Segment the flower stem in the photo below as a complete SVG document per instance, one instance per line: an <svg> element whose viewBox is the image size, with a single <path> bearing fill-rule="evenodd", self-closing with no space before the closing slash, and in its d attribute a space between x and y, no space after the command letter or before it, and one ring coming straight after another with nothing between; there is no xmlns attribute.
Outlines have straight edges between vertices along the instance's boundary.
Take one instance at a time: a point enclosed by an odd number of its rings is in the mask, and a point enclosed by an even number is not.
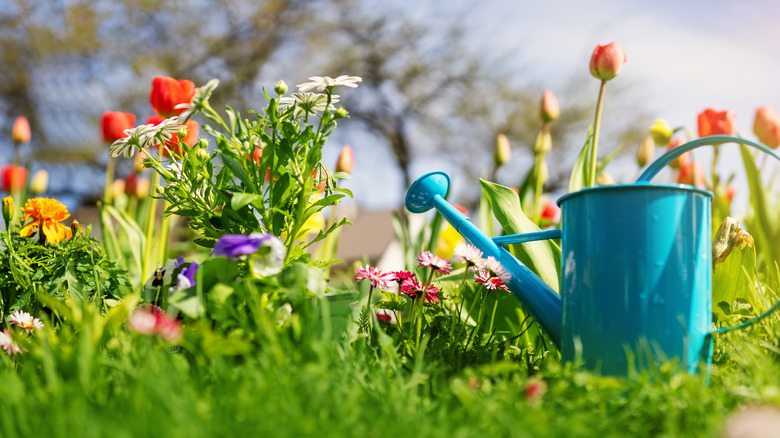
<svg viewBox="0 0 780 438"><path fill-rule="evenodd" d="M587 162L588 172L585 186L588 187L595 185L596 177L597 151L600 126L600 122L602 111L605 89L607 81L606 80L602 80L600 87L596 108L590 152Z"/></svg>
<svg viewBox="0 0 780 438"><path fill-rule="evenodd" d="M103 203L106 205L110 204L112 202L111 195L112 195L111 190L113 184L115 164L116 158L112 156L109 156L109 160L107 164L106 171L106 177L104 191Z"/></svg>

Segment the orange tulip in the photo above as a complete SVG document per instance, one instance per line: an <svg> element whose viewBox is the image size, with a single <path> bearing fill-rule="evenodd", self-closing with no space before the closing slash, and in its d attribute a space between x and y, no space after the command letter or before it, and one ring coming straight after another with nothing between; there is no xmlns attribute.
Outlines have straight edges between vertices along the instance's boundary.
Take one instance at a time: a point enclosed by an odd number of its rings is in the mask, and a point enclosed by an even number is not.
<svg viewBox="0 0 780 438"><path fill-rule="evenodd" d="M193 82L183 79L179 80L169 77L155 77L152 82L152 89L150 95L150 101L151 105L158 115L167 118L181 114L186 109L182 108L175 108L178 104L190 103L195 92L195 88Z"/></svg>
<svg viewBox="0 0 780 438"><path fill-rule="evenodd" d="M697 162L687 162L680 167L678 177L678 183L696 186L705 186L705 175L703 166Z"/></svg>
<svg viewBox="0 0 780 438"><path fill-rule="evenodd" d="M31 140L31 130L28 119L24 116L20 116L15 119L12 128L12 139L15 144L27 143Z"/></svg>
<svg viewBox="0 0 780 438"><path fill-rule="evenodd" d="M592 55L590 62L590 71L592 75L598 79L605 80L611 80L619 74L622 66L627 60L625 53L621 45L615 41L606 45L597 45Z"/></svg>
<svg viewBox="0 0 780 438"><path fill-rule="evenodd" d="M760 142L771 148L777 148L780 143L780 118L769 106L763 106L758 108L757 107L753 129L754 133L758 138Z"/></svg>
<svg viewBox="0 0 780 438"><path fill-rule="evenodd" d="M689 152L686 152L674 160L668 165L671 167L677 169L688 162ZM668 145L666 150L667 152L672 149L688 142L684 137L676 137L671 140Z"/></svg>
<svg viewBox="0 0 780 438"><path fill-rule="evenodd" d="M718 111L711 108L707 108L697 116L698 136L703 137L718 135L724 135L733 136L736 131L736 116L734 112L726 110L722 111Z"/></svg>
<svg viewBox="0 0 780 438"><path fill-rule="evenodd" d="M8 193L20 190L24 187L27 181L28 173L27 169L21 166L7 165L2 167L1 174L2 172L2 189Z"/></svg>
<svg viewBox="0 0 780 438"><path fill-rule="evenodd" d="M181 144L185 143L190 146L197 142L199 135L199 123L193 120L188 120L184 125L187 130L187 134L181 141L177 133L173 133L171 139L166 142L166 147L161 154L166 157L170 155L170 151L174 152L178 155L182 153ZM147 124L152 124L157 125L166 119L160 116L151 116L146 119Z"/></svg>
<svg viewBox="0 0 780 438"><path fill-rule="evenodd" d="M123 131L135 127L136 117L133 113L129 113L106 111L103 115L101 120L103 139L105 142L112 143L119 139L127 137Z"/></svg>

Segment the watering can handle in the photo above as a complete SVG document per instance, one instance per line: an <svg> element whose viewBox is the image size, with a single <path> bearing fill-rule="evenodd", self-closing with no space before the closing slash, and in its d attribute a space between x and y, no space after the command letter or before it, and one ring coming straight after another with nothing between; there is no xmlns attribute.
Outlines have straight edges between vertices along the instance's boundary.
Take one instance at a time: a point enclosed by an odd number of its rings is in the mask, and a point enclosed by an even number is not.
<svg viewBox="0 0 780 438"><path fill-rule="evenodd" d="M648 182L660 171L677 158L687 152L693 149L704 146L715 145L723 143L736 143L755 148L760 150L780 160L780 156L767 146L762 144L739 137L731 136L708 136L683 144L668 151L658 159L649 165L647 169L637 178L637 183Z"/></svg>
<svg viewBox="0 0 780 438"><path fill-rule="evenodd" d="M681 155L691 150L702 146L713 145L724 143L736 143L758 149L780 160L780 156L767 146L762 144L739 137L729 136L710 136L695 140L674 148L667 152L649 166L640 176L637 180L637 183L648 182L661 170ZM746 327L764 319L780 307L780 300L762 314L735 326L721 328L710 332L707 336L712 335Z"/></svg>

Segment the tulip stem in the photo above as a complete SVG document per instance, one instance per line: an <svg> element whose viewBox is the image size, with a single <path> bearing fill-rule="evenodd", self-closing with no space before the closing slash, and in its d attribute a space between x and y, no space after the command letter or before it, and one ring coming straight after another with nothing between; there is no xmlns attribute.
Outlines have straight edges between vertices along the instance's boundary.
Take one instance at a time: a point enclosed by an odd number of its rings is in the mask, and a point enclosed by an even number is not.
<svg viewBox="0 0 780 438"><path fill-rule="evenodd" d="M596 179L597 155L599 132L605 89L607 81L602 79L601 83L596 108L590 151L587 162L588 173L585 186L588 187L595 185Z"/></svg>
<svg viewBox="0 0 780 438"><path fill-rule="evenodd" d="M113 182L115 165L116 157L110 156L107 164L106 171L106 179L105 183L104 192L103 203L107 205L112 202L112 193L111 193Z"/></svg>

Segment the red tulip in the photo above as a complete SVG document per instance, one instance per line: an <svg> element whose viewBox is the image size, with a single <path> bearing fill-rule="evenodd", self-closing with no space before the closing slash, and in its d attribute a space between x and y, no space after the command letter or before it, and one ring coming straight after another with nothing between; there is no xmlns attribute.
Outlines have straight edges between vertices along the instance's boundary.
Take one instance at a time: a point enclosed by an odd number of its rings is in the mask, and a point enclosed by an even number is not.
<svg viewBox="0 0 780 438"><path fill-rule="evenodd" d="M557 99L553 93L549 90L544 90L541 102L540 112L541 118L544 123L547 123L557 119L560 113L560 108Z"/></svg>
<svg viewBox="0 0 780 438"><path fill-rule="evenodd" d="M0 170L2 174L2 189L7 192L14 192L22 189L27 182L28 172L26 168L21 166L7 165Z"/></svg>
<svg viewBox="0 0 780 438"><path fill-rule="evenodd" d="M184 125L187 129L187 134L184 139L180 141L177 133L173 133L171 139L166 142L166 147L163 151L162 156L170 156L170 151L174 152L178 155L182 153L181 144L185 143L190 146L197 142L199 134L199 123L193 120L188 120ZM160 116L151 116L146 119L147 124L158 124L165 120L165 118Z"/></svg>
<svg viewBox="0 0 780 438"><path fill-rule="evenodd" d="M12 139L15 144L27 143L31 140L31 131L29 123L26 117L22 116L18 116L15 120L12 127Z"/></svg>
<svg viewBox="0 0 780 438"><path fill-rule="evenodd" d="M705 176L703 167L700 163L693 161L695 162L687 162L680 167L678 177L678 183L696 186L705 186Z"/></svg>
<svg viewBox="0 0 780 438"><path fill-rule="evenodd" d="M542 210L541 217L544 220L552 222L557 222L560 217L560 209L553 200L547 200L544 205Z"/></svg>
<svg viewBox="0 0 780 438"><path fill-rule="evenodd" d="M263 155L263 150L261 146L256 145L252 157L255 162L255 163L259 164L260 160Z"/></svg>
<svg viewBox="0 0 780 438"><path fill-rule="evenodd" d="M707 108L698 115L697 121L699 137L719 135L726 135L731 136L735 134L736 130L736 115L731 111L726 110L722 111L717 111L711 108Z"/></svg>
<svg viewBox="0 0 780 438"><path fill-rule="evenodd" d="M178 80L168 77L154 77L152 84L152 89L150 95L150 101L151 105L158 115L167 118L181 114L186 109L182 108L175 108L178 104L190 103L195 92L195 88L193 82L184 79Z"/></svg>
<svg viewBox="0 0 780 438"><path fill-rule="evenodd" d="M590 71L592 75L598 79L605 80L610 80L618 75L622 66L627 60L625 53L621 45L615 41L604 46L598 44L592 55L590 62Z"/></svg>
<svg viewBox="0 0 780 438"><path fill-rule="evenodd" d="M127 137L124 132L127 129L135 128L136 117L133 113L129 113L106 111L103 115L101 120L103 139L105 142L112 143L119 139Z"/></svg>
<svg viewBox="0 0 780 438"><path fill-rule="evenodd" d="M732 201L736 191L736 189L734 185L729 184L726 189L725 195L726 201L731 202Z"/></svg>
<svg viewBox="0 0 780 438"><path fill-rule="evenodd" d="M352 148L348 145L344 145L339 156L337 163L335 168L336 172L345 172L351 174L353 170L354 166L354 153Z"/></svg>
<svg viewBox="0 0 780 438"><path fill-rule="evenodd" d="M753 130L760 142L771 148L777 148L780 143L780 118L769 106L762 106L757 109L756 112Z"/></svg>

